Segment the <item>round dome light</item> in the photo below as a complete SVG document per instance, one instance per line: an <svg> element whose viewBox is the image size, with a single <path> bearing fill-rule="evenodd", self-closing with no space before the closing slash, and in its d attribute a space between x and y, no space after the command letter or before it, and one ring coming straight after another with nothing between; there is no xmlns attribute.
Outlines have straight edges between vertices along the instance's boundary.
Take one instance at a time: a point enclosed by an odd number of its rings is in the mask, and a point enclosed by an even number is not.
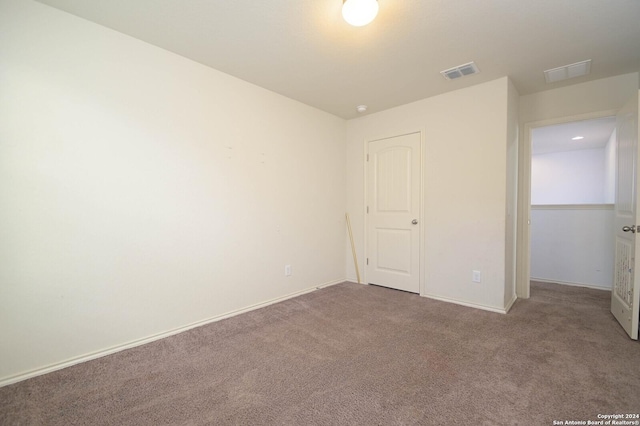
<svg viewBox="0 0 640 426"><path fill-rule="evenodd" d="M342 10L342 15L346 22L354 26L363 26L369 24L377 16L379 8L378 1L376 0L344 0Z"/></svg>

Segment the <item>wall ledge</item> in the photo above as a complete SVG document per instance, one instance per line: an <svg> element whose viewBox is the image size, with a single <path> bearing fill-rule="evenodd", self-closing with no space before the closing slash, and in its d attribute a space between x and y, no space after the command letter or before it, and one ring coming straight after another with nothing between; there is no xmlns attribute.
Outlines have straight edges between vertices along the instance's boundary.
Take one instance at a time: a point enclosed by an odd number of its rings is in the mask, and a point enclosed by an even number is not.
<svg viewBox="0 0 640 426"><path fill-rule="evenodd" d="M530 205L532 210L614 210L614 204L561 204L545 205L538 204L534 205Z"/></svg>

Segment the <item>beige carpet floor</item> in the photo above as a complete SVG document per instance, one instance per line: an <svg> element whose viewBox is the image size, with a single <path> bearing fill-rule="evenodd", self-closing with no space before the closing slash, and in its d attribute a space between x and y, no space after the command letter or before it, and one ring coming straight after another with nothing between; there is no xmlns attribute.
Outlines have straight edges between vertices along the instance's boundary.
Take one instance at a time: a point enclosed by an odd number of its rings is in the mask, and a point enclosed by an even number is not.
<svg viewBox="0 0 640 426"><path fill-rule="evenodd" d="M598 420L598 414L640 413L640 343L631 341L609 313L609 292L534 282L530 300L519 300L507 316L431 300L411 294L378 287L343 283L129 350L35 378L0 388L0 424L5 425L466 425L552 425L554 420Z"/></svg>

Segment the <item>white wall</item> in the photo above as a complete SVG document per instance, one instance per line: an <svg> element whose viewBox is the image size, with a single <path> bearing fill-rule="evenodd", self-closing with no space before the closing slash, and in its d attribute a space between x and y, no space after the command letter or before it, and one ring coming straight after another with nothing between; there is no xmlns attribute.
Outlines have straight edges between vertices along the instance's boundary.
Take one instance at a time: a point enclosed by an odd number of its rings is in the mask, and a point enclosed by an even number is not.
<svg viewBox="0 0 640 426"><path fill-rule="evenodd" d="M589 149L533 155L531 159L531 201L532 205L543 204L601 204L606 202L605 187L606 172L605 167L606 153L604 148Z"/></svg>
<svg viewBox="0 0 640 426"><path fill-rule="evenodd" d="M532 220L531 245L531 279L536 280L543 280L568 284L581 285L610 289L612 285L614 260L613 209L612 205L533 206L531 213Z"/></svg>
<svg viewBox="0 0 640 426"><path fill-rule="evenodd" d="M604 191L604 202L612 204L615 203L616 193L615 185L616 185L617 150L616 139L616 130L614 129L605 148L605 168Z"/></svg>
<svg viewBox="0 0 640 426"><path fill-rule="evenodd" d="M355 240L360 262L360 270L364 271L364 142L421 130L425 139L424 176L425 221L422 228L425 234L425 246L422 255L425 262L424 295L495 309L505 309L505 264L506 242L508 102L509 79L505 77L494 81L455 91L349 121L347 125L347 209L351 216ZM348 258L347 276L355 281L355 273L350 251L346 251ZM479 284L471 282L472 270L481 270L483 282Z"/></svg>
<svg viewBox="0 0 640 426"><path fill-rule="evenodd" d="M0 383L85 355L126 344L242 308L345 278L345 121L129 37L32 1L4 0L0 6L0 266ZM293 265L293 276L284 278L284 264Z"/></svg>
<svg viewBox="0 0 640 426"><path fill-rule="evenodd" d="M516 239L517 229L516 225L517 213L517 204L518 140L519 136L518 117L518 109L519 95L510 79L508 89L507 118L507 150L506 209L506 226L505 281L505 285L504 306L508 307L515 301L516 295Z"/></svg>

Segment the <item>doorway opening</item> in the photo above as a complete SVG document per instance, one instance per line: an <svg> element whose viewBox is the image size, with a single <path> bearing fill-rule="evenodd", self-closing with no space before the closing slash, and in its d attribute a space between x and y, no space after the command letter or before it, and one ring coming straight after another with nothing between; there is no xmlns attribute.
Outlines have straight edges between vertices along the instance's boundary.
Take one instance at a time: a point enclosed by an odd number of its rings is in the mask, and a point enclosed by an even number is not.
<svg viewBox="0 0 640 426"><path fill-rule="evenodd" d="M548 126L533 128L531 132L531 199L530 280L608 290L612 288L614 258L613 253L614 240L613 225L614 212L616 164L615 116L576 121Z"/></svg>
<svg viewBox="0 0 640 426"><path fill-rule="evenodd" d="M578 258L575 246L584 251L585 244L575 244L586 237L579 235L581 221L598 222L600 246L608 239L613 238L613 227L606 226L607 216L613 216L613 209L615 186L615 149L614 135L616 111L611 110L525 124L520 152L520 168L518 188L518 260L517 297L522 298L530 297L530 279L599 288L610 288L613 277L610 271L612 261L586 263ZM540 251L540 247L549 246L551 238L560 238L564 232L563 245L551 244L552 250ZM579 238L575 240L565 236L577 234ZM598 250L594 249L589 255L593 257ZM539 232L540 223L545 224ZM553 219L562 216L562 221ZM583 135L582 139L572 139ZM568 219L572 216L578 220Z"/></svg>

